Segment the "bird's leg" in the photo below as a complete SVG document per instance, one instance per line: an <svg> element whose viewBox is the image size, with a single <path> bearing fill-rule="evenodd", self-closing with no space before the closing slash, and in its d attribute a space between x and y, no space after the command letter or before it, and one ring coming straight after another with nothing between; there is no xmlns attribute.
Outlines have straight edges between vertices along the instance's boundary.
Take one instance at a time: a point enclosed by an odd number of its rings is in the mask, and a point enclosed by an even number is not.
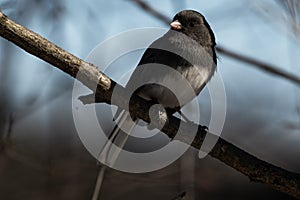
<svg viewBox="0 0 300 200"><path fill-rule="evenodd" d="M147 126L148 130L152 130L156 128L157 129L162 129L163 127L167 122L170 115L169 114L167 110L160 104L156 101L155 100L151 100L150 102L154 105L149 109L149 116L151 121L150 122Z"/></svg>

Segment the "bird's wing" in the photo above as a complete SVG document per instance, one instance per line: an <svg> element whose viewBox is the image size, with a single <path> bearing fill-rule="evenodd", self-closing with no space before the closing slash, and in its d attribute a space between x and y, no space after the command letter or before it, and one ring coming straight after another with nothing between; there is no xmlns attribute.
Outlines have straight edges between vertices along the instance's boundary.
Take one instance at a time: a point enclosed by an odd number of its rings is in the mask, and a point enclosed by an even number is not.
<svg viewBox="0 0 300 200"><path fill-rule="evenodd" d="M151 78L148 72L143 70L138 70L142 65L152 63L160 63L160 57L162 53L163 53L161 49L160 49L156 47L162 46L160 45L166 46L166 40L163 35L163 37L159 38L156 40L151 44L149 46L144 53L141 58L136 68L132 74L126 86L127 88L131 88L138 84L141 81L145 82L150 80L146 78ZM118 108L113 118L115 120L119 117L123 110L124 109Z"/></svg>

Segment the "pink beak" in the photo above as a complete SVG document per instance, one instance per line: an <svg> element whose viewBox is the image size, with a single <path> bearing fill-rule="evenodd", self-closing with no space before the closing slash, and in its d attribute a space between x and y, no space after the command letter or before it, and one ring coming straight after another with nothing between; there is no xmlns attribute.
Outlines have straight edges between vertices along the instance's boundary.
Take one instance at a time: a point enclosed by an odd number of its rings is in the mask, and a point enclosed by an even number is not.
<svg viewBox="0 0 300 200"><path fill-rule="evenodd" d="M181 23L177 20L176 20L172 22L171 21L170 25L173 29L178 30L182 29L182 27Z"/></svg>

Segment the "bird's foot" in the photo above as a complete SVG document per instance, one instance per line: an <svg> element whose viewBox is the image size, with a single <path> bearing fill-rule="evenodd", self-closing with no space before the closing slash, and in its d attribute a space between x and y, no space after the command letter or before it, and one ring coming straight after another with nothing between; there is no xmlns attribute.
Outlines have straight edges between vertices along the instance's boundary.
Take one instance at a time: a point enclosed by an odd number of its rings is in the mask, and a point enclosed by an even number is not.
<svg viewBox="0 0 300 200"><path fill-rule="evenodd" d="M161 130L166 123L167 123L168 119L168 115L164 108L161 105L157 104L153 106L152 106L149 111L149 114L151 121L148 126L148 129L151 130L156 129L154 128Z"/></svg>
<svg viewBox="0 0 300 200"><path fill-rule="evenodd" d="M200 124L200 129L203 131L208 132L209 130L207 126L201 126Z"/></svg>

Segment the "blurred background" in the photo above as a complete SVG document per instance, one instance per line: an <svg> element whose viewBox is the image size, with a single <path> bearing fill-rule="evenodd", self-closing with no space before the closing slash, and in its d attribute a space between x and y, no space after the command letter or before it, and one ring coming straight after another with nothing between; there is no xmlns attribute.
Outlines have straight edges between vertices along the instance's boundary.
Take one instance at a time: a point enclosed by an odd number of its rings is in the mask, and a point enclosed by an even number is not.
<svg viewBox="0 0 300 200"><path fill-rule="evenodd" d="M57 69L27 53L0 37L0 195L0 199L90 199L93 191L98 169L95 158L90 155L81 142L75 128L72 113L72 91L74 79ZM223 78L227 97L227 116L221 137L250 153L268 162L294 172L300 172L300 90L297 84L221 54L219 54L218 71ZM209 1L155 0L143 1L170 19L179 11L185 9L193 9L203 13L214 31L218 45L232 51L272 65L280 69L300 77L300 65L298 61L300 53L300 2L296 0L213 0ZM84 59L95 46L106 39L122 32L136 28L154 27L169 28L166 24L145 11L132 0L105 1L101 0L79 1L61 0L57 1L35 0L1 0L0 8L8 17L41 35L80 58ZM120 172L110 169L106 172L100 199L172 199L183 191L187 192L187 199L294 199L265 185L250 182L248 178L217 160L209 157L199 160L197 150L191 148L178 160L166 168L153 172L142 174L133 174ZM200 107L209 114L209 109L205 109L205 90L199 99ZM130 57L132 63L138 63L141 53ZM108 72L113 78L117 71ZM124 67L127 63L118 63Z"/></svg>

